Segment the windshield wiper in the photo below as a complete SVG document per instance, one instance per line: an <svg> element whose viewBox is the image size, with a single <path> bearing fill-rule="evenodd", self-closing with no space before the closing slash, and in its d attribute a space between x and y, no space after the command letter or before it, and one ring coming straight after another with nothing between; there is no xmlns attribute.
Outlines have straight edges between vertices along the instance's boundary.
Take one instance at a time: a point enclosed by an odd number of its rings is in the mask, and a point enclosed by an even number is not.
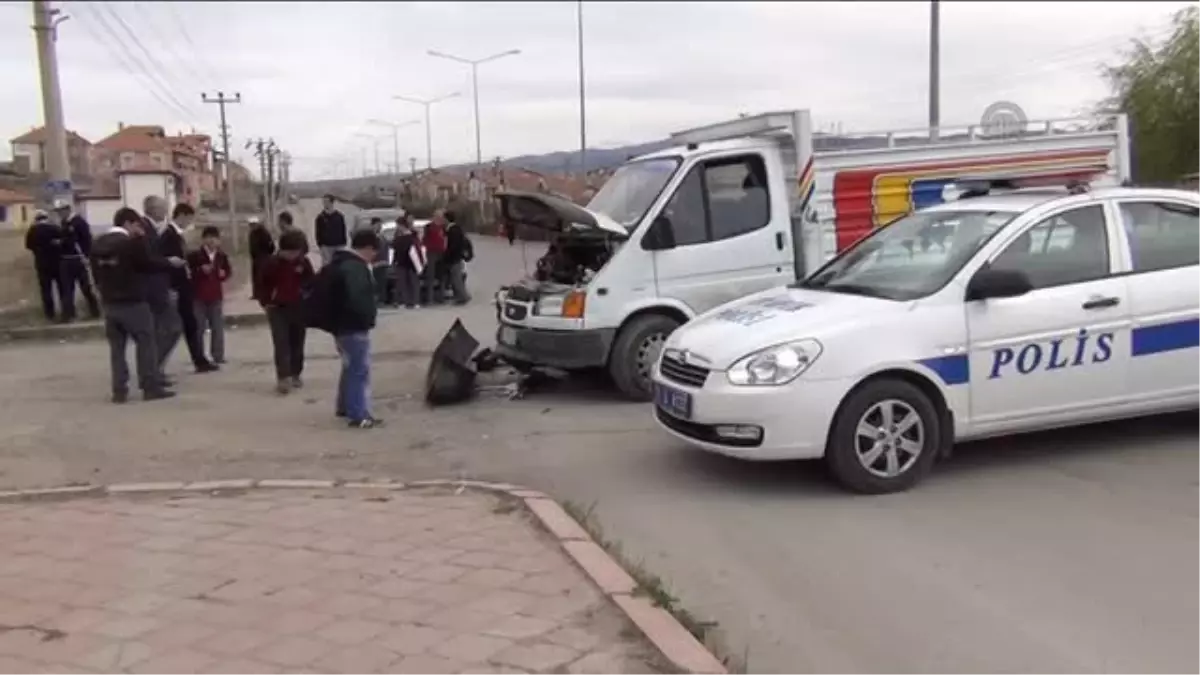
<svg viewBox="0 0 1200 675"><path fill-rule="evenodd" d="M864 285L850 284L824 284L815 288L831 292L858 295L886 299L890 299L888 295L879 289Z"/></svg>

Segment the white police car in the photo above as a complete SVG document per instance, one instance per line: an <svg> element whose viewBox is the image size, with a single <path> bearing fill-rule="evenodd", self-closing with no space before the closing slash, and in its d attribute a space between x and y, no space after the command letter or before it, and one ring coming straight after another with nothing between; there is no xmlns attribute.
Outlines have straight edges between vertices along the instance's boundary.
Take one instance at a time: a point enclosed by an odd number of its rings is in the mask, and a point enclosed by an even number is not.
<svg viewBox="0 0 1200 675"><path fill-rule="evenodd" d="M656 418L664 429L700 448L740 458L762 460L824 457L837 480L851 490L870 493L898 492L915 484L956 441L1197 407L1200 402L1200 314L1198 193L1174 190L1111 188L1080 194L1041 190L979 195L916 212L874 232L797 284L759 293L713 309L676 330L667 341L654 373Z"/></svg>

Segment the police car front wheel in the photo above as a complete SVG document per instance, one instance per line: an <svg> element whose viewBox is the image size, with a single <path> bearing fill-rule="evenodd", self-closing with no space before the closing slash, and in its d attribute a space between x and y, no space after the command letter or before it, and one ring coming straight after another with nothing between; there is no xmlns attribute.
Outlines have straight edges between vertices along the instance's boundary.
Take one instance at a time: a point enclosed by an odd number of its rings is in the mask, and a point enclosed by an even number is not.
<svg viewBox="0 0 1200 675"><path fill-rule="evenodd" d="M940 419L934 404L918 387L899 379L881 379L865 383L848 397L837 414L826 452L826 460L835 479L845 487L856 492L875 494L903 491L917 483L930 469L940 445Z"/></svg>

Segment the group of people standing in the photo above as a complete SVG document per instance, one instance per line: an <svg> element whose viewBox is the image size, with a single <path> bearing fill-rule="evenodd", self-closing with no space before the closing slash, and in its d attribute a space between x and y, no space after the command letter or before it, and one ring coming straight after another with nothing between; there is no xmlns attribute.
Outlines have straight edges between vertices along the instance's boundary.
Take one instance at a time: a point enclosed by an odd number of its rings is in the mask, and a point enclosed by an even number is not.
<svg viewBox="0 0 1200 675"><path fill-rule="evenodd" d="M101 312L87 269L87 258L91 251L92 237L90 226L82 216L74 212L69 201L58 199L52 205L57 222L53 222L49 214L39 210L25 236L25 247L33 256L43 313L47 320L68 323L76 318L75 292L77 287L86 301L90 317L97 318ZM59 302L59 311L54 310L56 295Z"/></svg>
<svg viewBox="0 0 1200 675"><path fill-rule="evenodd" d="M125 404L129 395L129 374L126 356L128 341L135 343L137 383L146 401L174 397L173 383L163 368L181 337L185 338L196 373L216 372L224 357L223 283L232 276L232 267L221 247L220 231L210 227L202 231L202 247L187 253L183 233L191 224L196 212L189 204L178 204L168 217L166 200L152 195L143 200L143 215L128 207L117 210L112 228L93 241L89 253L92 272L99 290L110 353L112 401ZM203 334L211 331L211 357L204 351Z"/></svg>

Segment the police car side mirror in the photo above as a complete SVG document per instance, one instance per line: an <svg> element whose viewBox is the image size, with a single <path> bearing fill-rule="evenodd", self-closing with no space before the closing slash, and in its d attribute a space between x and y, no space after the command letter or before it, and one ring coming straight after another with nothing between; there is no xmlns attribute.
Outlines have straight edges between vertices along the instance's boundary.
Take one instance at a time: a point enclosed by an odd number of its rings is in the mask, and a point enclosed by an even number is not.
<svg viewBox="0 0 1200 675"><path fill-rule="evenodd" d="M1028 276L1022 271L1006 269L996 269L989 267L985 267L976 272L968 284L966 294L966 301L985 300L991 298L1005 298L1021 296L1033 290L1033 286Z"/></svg>
<svg viewBox="0 0 1200 675"><path fill-rule="evenodd" d="M642 239L642 248L651 251L672 249L676 247L672 224L666 215L659 214L652 222Z"/></svg>

